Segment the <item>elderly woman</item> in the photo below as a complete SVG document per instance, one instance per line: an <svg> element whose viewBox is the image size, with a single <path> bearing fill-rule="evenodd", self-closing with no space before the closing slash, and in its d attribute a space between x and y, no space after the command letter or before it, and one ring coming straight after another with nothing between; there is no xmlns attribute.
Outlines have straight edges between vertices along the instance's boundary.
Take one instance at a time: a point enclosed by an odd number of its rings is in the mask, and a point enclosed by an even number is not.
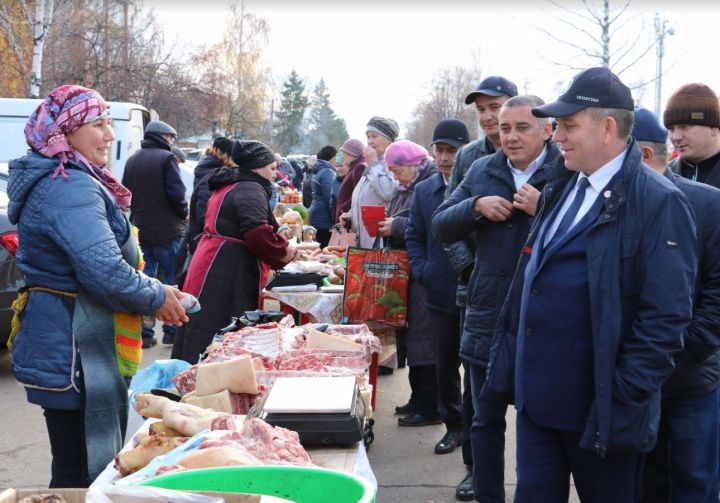
<svg viewBox="0 0 720 503"><path fill-rule="evenodd" d="M438 389L434 362L435 348L434 340L429 331L424 288L412 274L412 269L408 297L408 329L397 331L398 354L406 353L411 391L409 402L396 408L396 413L407 414L398 420L399 426L420 426L441 423L441 418L438 409ZM429 159L427 150L409 140L401 140L389 146L385 152L385 161L398 184L388 208L388 217L379 224L379 233L388 239L391 248L406 248L405 236L411 200L415 186L435 174L437 170L433 162Z"/></svg>
<svg viewBox="0 0 720 503"><path fill-rule="evenodd" d="M336 157L337 171L342 180L337 194L334 221L338 222L342 214L350 211L351 205L352 194L367 167L365 160L364 145L359 139L348 139L343 143Z"/></svg>
<svg viewBox="0 0 720 503"><path fill-rule="evenodd" d="M208 202L204 231L192 259L183 289L197 297L203 307L200 312L192 314L183 336L173 347L173 356L195 364L211 342L215 333L230 323L232 317L258 308L260 293L267 283L271 268L281 268L294 258L295 250L282 235L278 234L278 225L270 207L269 200L277 166L272 151L260 141L235 141L231 156L235 167L223 167L213 172L207 183L213 193Z"/></svg>
<svg viewBox="0 0 720 503"><path fill-rule="evenodd" d="M52 487L87 487L121 449L127 421L128 403L127 379L137 371L141 358L141 314L152 314L165 323L179 324L188 320L180 303L181 292L137 271L141 256L125 212L130 205L131 193L104 168L114 137L108 105L96 91L71 84L54 89L29 118L24 132L31 151L24 157L11 161L8 188L10 198L9 219L18 225L19 242L17 265L25 275L26 287L12 306L16 312L11 337L13 374L26 388L28 401L43 407L52 453Z"/></svg>
<svg viewBox="0 0 720 503"><path fill-rule="evenodd" d="M399 132L399 125L392 119L376 116L371 118L366 127L366 133L368 144L365 154L368 164L360 180L355 187L352 194L350 213L344 213L340 216L340 220L345 226L349 221L351 230L357 234L359 247L371 248L376 236L370 236L361 218L361 207L367 205L382 205L387 208L393 195L395 183L387 168L385 161L383 157L387 148L397 139Z"/></svg>

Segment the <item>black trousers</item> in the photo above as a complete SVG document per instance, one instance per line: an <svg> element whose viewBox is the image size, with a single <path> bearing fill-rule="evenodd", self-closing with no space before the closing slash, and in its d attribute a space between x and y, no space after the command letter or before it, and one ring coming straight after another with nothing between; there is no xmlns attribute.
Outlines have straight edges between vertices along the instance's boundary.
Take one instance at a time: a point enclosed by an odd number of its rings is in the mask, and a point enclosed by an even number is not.
<svg viewBox="0 0 720 503"><path fill-rule="evenodd" d="M89 486L86 447L84 429L84 410L76 410L43 409L50 441L52 459L50 488L85 488Z"/></svg>
<svg viewBox="0 0 720 503"><path fill-rule="evenodd" d="M426 415L434 417L438 415L438 392L435 365L428 365L414 366L410 365L408 376L411 390L410 403L413 404L418 411Z"/></svg>
<svg viewBox="0 0 720 503"><path fill-rule="evenodd" d="M473 462L473 452L471 438L471 427L473 422L474 412L474 407L472 391L472 381L470 374L469 364L463 362L464 375L463 382L462 405L462 417L463 439L461 447L463 460L464 464L472 470ZM461 338L465 319L465 307L461 308L459 323L459 336L458 341Z"/></svg>
<svg viewBox="0 0 720 503"><path fill-rule="evenodd" d="M429 330L434 334L436 343L436 365L440 411L445 425L448 431L459 432L463 430L462 419L462 404L459 349L459 316L454 316L428 309L428 318Z"/></svg>
<svg viewBox="0 0 720 503"><path fill-rule="evenodd" d="M331 233L331 229L317 229L316 237L316 241L319 243L321 248L328 246L329 241Z"/></svg>

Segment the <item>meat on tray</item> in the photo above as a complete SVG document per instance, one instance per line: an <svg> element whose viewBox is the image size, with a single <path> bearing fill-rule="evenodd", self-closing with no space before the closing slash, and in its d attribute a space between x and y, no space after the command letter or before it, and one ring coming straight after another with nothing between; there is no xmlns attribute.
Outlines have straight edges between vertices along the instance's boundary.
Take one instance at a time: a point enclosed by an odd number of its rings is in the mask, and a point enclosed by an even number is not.
<svg viewBox="0 0 720 503"><path fill-rule="evenodd" d="M260 419L248 417L239 430L210 435L202 442L197 450L187 454L180 459L177 464L160 467L156 473L158 475L172 471L223 466L242 465L286 465L313 466L312 461L304 448L300 443L298 433L279 427L274 427Z"/></svg>

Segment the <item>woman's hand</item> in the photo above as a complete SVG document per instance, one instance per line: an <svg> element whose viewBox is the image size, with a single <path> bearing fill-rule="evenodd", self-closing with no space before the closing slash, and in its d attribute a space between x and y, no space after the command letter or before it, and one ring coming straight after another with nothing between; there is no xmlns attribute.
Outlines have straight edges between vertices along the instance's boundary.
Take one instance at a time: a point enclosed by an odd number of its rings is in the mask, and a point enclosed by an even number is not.
<svg viewBox="0 0 720 503"><path fill-rule="evenodd" d="M349 212L345 212L339 215L339 222L341 225L347 229L351 229L351 223L350 221L351 217L351 213Z"/></svg>
<svg viewBox="0 0 720 503"><path fill-rule="evenodd" d="M364 156L367 164L369 165L376 161L377 161L378 157L377 151L373 148L367 145L364 149Z"/></svg>
<svg viewBox="0 0 720 503"><path fill-rule="evenodd" d="M391 236L392 227L392 223L395 217L390 217L378 223L378 229L381 236L386 237Z"/></svg>
<svg viewBox="0 0 720 503"><path fill-rule="evenodd" d="M176 286L164 285L162 286L165 291L165 300L161 307L156 311L155 316L156 318L165 324L179 326L189 321L184 309L179 300L184 295L177 288Z"/></svg>
<svg viewBox="0 0 720 503"><path fill-rule="evenodd" d="M301 250L297 249L296 248L292 246L288 246L287 248L285 257L283 258L283 262L287 264L288 263L299 258L301 253Z"/></svg>

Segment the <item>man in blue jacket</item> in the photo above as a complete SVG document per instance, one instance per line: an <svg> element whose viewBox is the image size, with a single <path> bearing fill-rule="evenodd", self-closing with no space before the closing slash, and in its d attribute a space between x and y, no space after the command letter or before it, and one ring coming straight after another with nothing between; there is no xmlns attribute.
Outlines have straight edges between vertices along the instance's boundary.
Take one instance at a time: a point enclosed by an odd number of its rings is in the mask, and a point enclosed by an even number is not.
<svg viewBox="0 0 720 503"><path fill-rule="evenodd" d="M652 112L637 106L633 134L640 147L646 164L669 179L686 195L693 211L697 230L699 266L694 294L693 319L684 334L684 350L675 357L675 369L662 388L661 417L657 445L645 458L641 503L662 501L704 503L718 502L718 434L719 430L718 389L720 378L720 191L712 186L688 180L673 172L667 166L667 131Z"/></svg>
<svg viewBox="0 0 720 503"><path fill-rule="evenodd" d="M644 166L637 143L631 137L634 103L629 89L606 67L583 70L556 102L532 109L537 117L557 117L558 127L554 134L568 175L562 182L547 184L510 290L498 320L483 395L503 395L515 401L517 412L517 481L516 502L567 501L571 473L581 501L637 502L643 455L655 446L660 416L660 388L673 370L673 356L682 349L682 336L692 318L692 296L697 268L695 224L686 197L666 179Z"/></svg>
<svg viewBox="0 0 720 503"><path fill-rule="evenodd" d="M441 415L447 432L435 446L435 454L449 454L469 436L469 425L463 421L459 350L460 334L459 309L455 302L455 295L457 287L456 275L441 243L434 239L430 230L433 212L443 202L444 194L459 148L469 142L469 131L462 121L455 119L443 119L435 126L432 140L433 154L438 170L436 174L416 186L412 198L406 232L407 249L413 274L425 288L429 330L436 338L435 362ZM456 497L462 501L471 501L475 496L469 491L456 489ZM463 450L463 460L467 466L472 466L472 453L468 448ZM466 376L466 384L470 379Z"/></svg>
<svg viewBox="0 0 720 503"><path fill-rule="evenodd" d="M438 209L433 220L433 233L439 240L448 243L470 238L476 243L474 269L468 288L468 300L460 347L460 354L471 382L474 414L471 431L475 497L480 502L504 502L504 447L507 403L504 399L479 400L479 393L484 383L491 340L501 303L510 285L510 280L528 232L541 189L553 172L552 167L560 153L550 141L551 125L547 119L538 119L531 114L532 107L545 103L537 96L519 96L511 98L504 103L499 114L501 150L474 163L457 189Z"/></svg>

